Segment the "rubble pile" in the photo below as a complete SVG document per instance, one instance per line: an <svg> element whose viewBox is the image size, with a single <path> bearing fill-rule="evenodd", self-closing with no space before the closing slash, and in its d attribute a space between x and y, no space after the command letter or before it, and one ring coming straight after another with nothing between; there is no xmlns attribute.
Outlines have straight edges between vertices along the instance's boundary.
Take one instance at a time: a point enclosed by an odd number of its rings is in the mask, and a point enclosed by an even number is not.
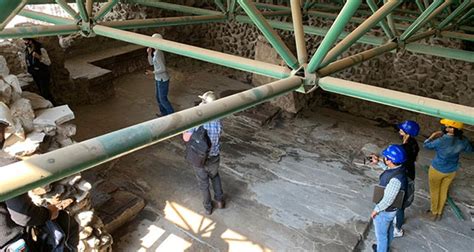
<svg viewBox="0 0 474 252"><path fill-rule="evenodd" d="M4 133L5 140L3 148L0 152L0 164L8 164L10 159L21 160L33 155L47 152L70 145L76 142L71 138L76 134L76 126L69 121L74 120L74 114L67 105L54 107L51 102L32 92L22 91L22 87L32 84L32 78L27 74L14 75L10 73L5 58L0 55L0 124L7 126ZM78 174L73 176L43 187L30 191L29 194L35 204L40 205L55 204L59 209L64 209L77 220L81 227L78 251L111 251L112 236L104 231L104 225L92 208L90 191L93 186Z"/></svg>

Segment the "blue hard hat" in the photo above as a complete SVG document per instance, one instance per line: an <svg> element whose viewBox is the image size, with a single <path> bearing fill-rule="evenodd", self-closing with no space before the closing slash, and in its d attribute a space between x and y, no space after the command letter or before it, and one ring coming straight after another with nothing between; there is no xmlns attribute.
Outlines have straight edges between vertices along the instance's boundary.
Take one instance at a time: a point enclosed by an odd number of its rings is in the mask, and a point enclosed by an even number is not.
<svg viewBox="0 0 474 252"><path fill-rule="evenodd" d="M406 161L407 157L406 158L406 153L404 149L401 145L389 145L382 153L382 155L394 163L399 164L400 164Z"/></svg>
<svg viewBox="0 0 474 252"><path fill-rule="evenodd" d="M402 130L409 135L413 137L415 137L419 134L420 128L419 124L414 121L408 120L402 123L398 124L398 128Z"/></svg>

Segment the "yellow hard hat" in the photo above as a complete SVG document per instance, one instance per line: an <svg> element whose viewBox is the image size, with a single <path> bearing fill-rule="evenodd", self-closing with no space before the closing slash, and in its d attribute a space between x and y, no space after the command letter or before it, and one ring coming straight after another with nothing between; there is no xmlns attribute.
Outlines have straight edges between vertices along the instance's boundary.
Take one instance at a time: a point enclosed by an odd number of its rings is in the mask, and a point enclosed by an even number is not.
<svg viewBox="0 0 474 252"><path fill-rule="evenodd" d="M448 119L443 119L439 121L441 122L440 123L448 127L454 127L452 128L462 129L464 124L461 122L456 121Z"/></svg>

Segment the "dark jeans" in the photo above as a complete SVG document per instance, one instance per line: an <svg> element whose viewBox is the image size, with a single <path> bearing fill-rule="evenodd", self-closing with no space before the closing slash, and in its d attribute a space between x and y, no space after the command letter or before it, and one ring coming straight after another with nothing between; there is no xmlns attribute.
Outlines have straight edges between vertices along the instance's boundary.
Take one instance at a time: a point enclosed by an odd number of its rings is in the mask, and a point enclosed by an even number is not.
<svg viewBox="0 0 474 252"><path fill-rule="evenodd" d="M404 214L405 208L400 208L399 210L398 208L395 219L395 225L396 223L395 227L398 229L401 229L403 224L404 224Z"/></svg>
<svg viewBox="0 0 474 252"><path fill-rule="evenodd" d="M218 170L220 162L220 156L216 156L214 157L209 157L204 167L202 168L197 167L193 167L194 171L195 171L195 175L198 181L199 188L203 196L203 202L204 208L208 210L212 209L212 203L211 196L209 188L209 180L211 180L212 185L214 193L214 199L217 201L222 201L223 197L223 193L220 175L219 176Z"/></svg>
<svg viewBox="0 0 474 252"><path fill-rule="evenodd" d="M41 96L44 98L48 100L54 105L56 104L54 99L50 91L50 78L49 74L32 74L34 80L39 90Z"/></svg>
<svg viewBox="0 0 474 252"><path fill-rule="evenodd" d="M169 80L165 81L160 80L156 80L156 98L159 105L159 108L162 116L166 116L166 115L174 113L174 110L168 99L169 84Z"/></svg>

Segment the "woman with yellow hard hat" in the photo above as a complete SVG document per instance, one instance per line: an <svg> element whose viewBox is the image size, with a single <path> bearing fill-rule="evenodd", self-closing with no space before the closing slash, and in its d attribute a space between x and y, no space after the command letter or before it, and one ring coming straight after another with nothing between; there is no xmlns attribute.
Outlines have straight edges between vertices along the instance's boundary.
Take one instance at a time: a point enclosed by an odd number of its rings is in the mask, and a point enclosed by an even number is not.
<svg viewBox="0 0 474 252"><path fill-rule="evenodd" d="M459 157L462 152L473 152L473 147L467 138L462 133L463 123L447 119L443 119L439 122L444 125L441 131L434 132L424 143L424 148L436 150L436 154L429 169L429 184L431 200L431 209L426 213L426 217L433 221L441 219L441 217L448 193L449 187L454 178L459 167Z"/></svg>

